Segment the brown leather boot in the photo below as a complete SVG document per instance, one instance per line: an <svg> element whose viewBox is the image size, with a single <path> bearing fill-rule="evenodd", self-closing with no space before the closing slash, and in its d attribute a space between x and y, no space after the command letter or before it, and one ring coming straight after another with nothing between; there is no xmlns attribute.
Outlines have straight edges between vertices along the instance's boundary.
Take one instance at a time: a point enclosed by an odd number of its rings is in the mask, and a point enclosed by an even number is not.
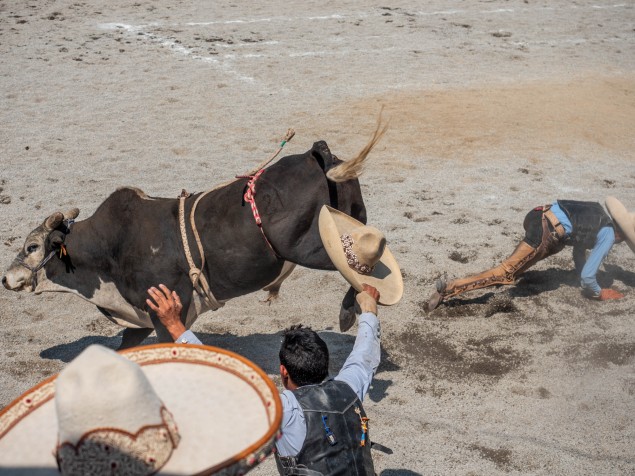
<svg viewBox="0 0 635 476"><path fill-rule="evenodd" d="M438 280L436 283L436 289L429 299L427 305L427 311L430 312L434 310L442 302L444 297L441 293L445 290L446 284L444 280Z"/></svg>
<svg viewBox="0 0 635 476"><path fill-rule="evenodd" d="M437 290L431 297L428 303L428 310L430 311L437 307L444 299L455 296L464 292L500 284L513 284L517 276L537 261L532 258L536 258L537 249L530 246L526 242L522 241L516 248L513 253L498 266L476 275L461 279L450 281L448 284L441 280L437 282Z"/></svg>

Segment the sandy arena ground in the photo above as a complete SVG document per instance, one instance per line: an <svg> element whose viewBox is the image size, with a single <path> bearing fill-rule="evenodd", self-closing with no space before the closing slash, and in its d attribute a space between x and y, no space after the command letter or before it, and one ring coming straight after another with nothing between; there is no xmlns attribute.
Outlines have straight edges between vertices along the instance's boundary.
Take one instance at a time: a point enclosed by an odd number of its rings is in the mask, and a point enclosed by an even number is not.
<svg viewBox="0 0 635 476"><path fill-rule="evenodd" d="M6 270L29 232L54 211L78 206L84 219L118 186L135 185L151 195L176 197L181 189L203 191L249 169L272 153L288 126L298 132L284 154L304 152L322 138L340 158L351 158L368 140L382 105L391 128L374 152L361 181L370 222L383 230L404 271L405 297L397 306L381 309L384 357L365 405L371 419L371 437L394 450L392 455L374 453L376 471L383 476L427 474L488 475L510 474L561 475L635 474L635 257L625 244L614 247L598 276L600 283L626 293L625 299L602 304L581 297L569 249L533 267L516 286L465 294L428 315L423 308L437 278L461 276L484 270L507 256L522 236L522 221L527 210L558 198L598 200L614 194L635 211L635 7L632 1L447 0L383 2L269 0L261 2L122 0L0 0L1 167L0 172L0 265ZM88 303L66 294L29 295L0 290L0 407L61 368L92 342L117 348L122 331ZM356 328L342 335L337 329L338 303L348 287L337 274L298 269L283 286L280 300L270 306L261 303L265 293L248 295L200 318L193 329L205 343L236 351L253 360L276 380L279 330L300 321L320 331L332 350L334 374L352 347ZM252 474L277 474L271 458Z"/></svg>

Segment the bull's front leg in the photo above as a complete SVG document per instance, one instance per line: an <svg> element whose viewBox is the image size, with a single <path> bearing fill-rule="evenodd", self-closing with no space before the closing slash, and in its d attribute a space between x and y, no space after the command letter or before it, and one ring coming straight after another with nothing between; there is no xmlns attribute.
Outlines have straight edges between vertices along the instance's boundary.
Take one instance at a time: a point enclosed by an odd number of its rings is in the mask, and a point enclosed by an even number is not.
<svg viewBox="0 0 635 476"><path fill-rule="evenodd" d="M172 343L177 339L173 339L166 327L162 324L158 318L154 313L150 313L152 322L154 326L154 330L156 331L157 339L159 343Z"/></svg>
<svg viewBox="0 0 635 476"><path fill-rule="evenodd" d="M356 320L356 305L357 307L356 299L357 291L351 286L344 297L342 301L341 306L339 317L340 331L345 332L352 327Z"/></svg>
<svg viewBox="0 0 635 476"><path fill-rule="evenodd" d="M149 328L125 328L123 332L122 341L120 345L117 350L122 350L130 348L139 345L152 333L153 329Z"/></svg>
<svg viewBox="0 0 635 476"><path fill-rule="evenodd" d="M140 345L151 333L153 329L149 328L125 328L123 332L121 343L117 349L118 350L122 350L134 347ZM112 321L115 322L115 321L111 313L106 309L100 306L96 306L99 311Z"/></svg>

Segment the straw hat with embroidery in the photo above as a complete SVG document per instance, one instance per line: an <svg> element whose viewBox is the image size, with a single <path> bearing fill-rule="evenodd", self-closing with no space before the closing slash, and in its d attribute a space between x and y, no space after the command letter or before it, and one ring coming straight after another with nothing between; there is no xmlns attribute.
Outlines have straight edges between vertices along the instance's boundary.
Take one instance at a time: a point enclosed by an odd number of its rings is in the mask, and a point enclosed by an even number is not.
<svg viewBox="0 0 635 476"><path fill-rule="evenodd" d="M634 253L635 251L635 213L629 212L623 204L615 197L610 196L606 198L605 203L607 209L613 220L619 227L628 245Z"/></svg>
<svg viewBox="0 0 635 476"><path fill-rule="evenodd" d="M401 299L403 292L403 282L400 269L394 257L386 245L386 240L382 232L374 227L365 225L357 220L325 204L320 211L319 220L319 231L324 246L333 263L345 279L360 293L363 289L363 284L367 284L376 288L380 294L379 303L385 305L394 305Z"/></svg>
<svg viewBox="0 0 635 476"><path fill-rule="evenodd" d="M211 474L244 474L271 453L280 426L282 414L280 398L274 384L255 364L234 353L212 347L195 345L161 344L132 349L119 354L98 344L88 347L58 375L44 381L15 400L0 413L0 474L35 475L133 475L166 474L174 475Z"/></svg>

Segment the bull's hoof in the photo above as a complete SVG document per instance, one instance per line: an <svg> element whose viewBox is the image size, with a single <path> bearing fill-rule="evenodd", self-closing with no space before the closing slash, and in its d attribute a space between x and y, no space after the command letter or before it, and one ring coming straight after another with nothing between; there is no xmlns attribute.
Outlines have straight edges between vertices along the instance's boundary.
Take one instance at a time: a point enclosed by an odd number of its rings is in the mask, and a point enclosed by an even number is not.
<svg viewBox="0 0 635 476"><path fill-rule="evenodd" d="M277 292L269 291L267 298L264 300L260 302L262 302L267 304L270 305L279 298L279 292Z"/></svg>
<svg viewBox="0 0 635 476"><path fill-rule="evenodd" d="M355 306L346 309L343 307L341 307L339 317L340 332L345 332L349 330L354 324L356 320Z"/></svg>

